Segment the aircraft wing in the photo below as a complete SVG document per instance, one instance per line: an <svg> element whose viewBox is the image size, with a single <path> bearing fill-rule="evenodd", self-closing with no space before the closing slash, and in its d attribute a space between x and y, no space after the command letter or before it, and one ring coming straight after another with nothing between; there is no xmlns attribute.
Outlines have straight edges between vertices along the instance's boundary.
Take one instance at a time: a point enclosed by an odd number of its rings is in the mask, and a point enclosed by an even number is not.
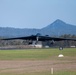
<svg viewBox="0 0 76 75"><path fill-rule="evenodd" d="M55 41L59 41L66 40L76 41L76 37L75 39L67 38L61 38L57 37L59 38L56 37L44 36L31 35L31 36L20 37L12 38L5 38L0 40L12 40L19 39L26 40L30 40L34 41L32 40L41 41L50 41L48 40L52 41L51 40Z"/></svg>
<svg viewBox="0 0 76 75"><path fill-rule="evenodd" d="M32 35L30 36L21 37L9 38L4 38L0 40L13 40L17 39L28 40L36 40L36 36Z"/></svg>
<svg viewBox="0 0 76 75"><path fill-rule="evenodd" d="M49 41L47 40L59 41L67 40L72 41L76 41L75 37L74 39L72 38L65 38L53 37L43 37L45 38L40 38L41 41Z"/></svg>

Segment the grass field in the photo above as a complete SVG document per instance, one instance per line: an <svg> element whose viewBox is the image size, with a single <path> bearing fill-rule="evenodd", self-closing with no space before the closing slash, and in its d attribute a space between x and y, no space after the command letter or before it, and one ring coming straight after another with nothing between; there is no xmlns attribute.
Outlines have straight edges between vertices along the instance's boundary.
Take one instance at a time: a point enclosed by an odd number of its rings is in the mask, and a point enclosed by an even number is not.
<svg viewBox="0 0 76 75"><path fill-rule="evenodd" d="M59 49L57 48L50 48L48 49L31 49L15 50L0 50L0 75L51 75L51 68L55 69L54 70L54 74L52 75L76 75L76 48L64 48L64 50L63 51L59 51ZM59 53L60 54L62 54L65 56L62 58L58 58Z"/></svg>

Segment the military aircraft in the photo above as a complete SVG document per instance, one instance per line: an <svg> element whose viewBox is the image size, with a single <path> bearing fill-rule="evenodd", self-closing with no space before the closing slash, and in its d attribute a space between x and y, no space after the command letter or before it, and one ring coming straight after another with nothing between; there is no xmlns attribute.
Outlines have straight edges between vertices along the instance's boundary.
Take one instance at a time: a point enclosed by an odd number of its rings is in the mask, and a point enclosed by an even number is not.
<svg viewBox="0 0 76 75"><path fill-rule="evenodd" d="M69 38L64 38L54 37L46 36L36 35L32 35L30 36L20 37L12 38L8 38L0 39L1 40L10 40L19 39L26 40L37 41L35 42L42 41L51 41L52 43L52 44L56 41L68 40L71 41L76 41L76 37L75 39Z"/></svg>

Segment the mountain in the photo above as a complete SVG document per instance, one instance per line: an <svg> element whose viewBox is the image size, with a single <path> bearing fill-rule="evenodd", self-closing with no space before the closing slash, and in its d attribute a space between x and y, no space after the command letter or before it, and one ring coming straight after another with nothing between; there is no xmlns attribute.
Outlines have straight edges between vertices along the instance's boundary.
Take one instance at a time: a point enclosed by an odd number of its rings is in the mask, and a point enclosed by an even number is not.
<svg viewBox="0 0 76 75"><path fill-rule="evenodd" d="M22 29L18 28L4 27L0 27L0 36L3 37L18 37L32 35L36 35L37 33L41 33L43 35L58 36L65 34L70 34L74 35L72 34L76 35L76 26L75 25L71 25L64 22L58 19L55 21L51 24L50 24L43 28L39 29L30 29L26 28Z"/></svg>
<svg viewBox="0 0 76 75"><path fill-rule="evenodd" d="M58 19L55 21L54 22L46 27L42 28L42 31L46 33L46 31L45 30L47 30L48 33L50 33L50 35L53 35L53 36L59 36L64 34L73 34L76 35L76 26L75 25L71 25L64 22ZM49 34L48 35L49 35Z"/></svg>

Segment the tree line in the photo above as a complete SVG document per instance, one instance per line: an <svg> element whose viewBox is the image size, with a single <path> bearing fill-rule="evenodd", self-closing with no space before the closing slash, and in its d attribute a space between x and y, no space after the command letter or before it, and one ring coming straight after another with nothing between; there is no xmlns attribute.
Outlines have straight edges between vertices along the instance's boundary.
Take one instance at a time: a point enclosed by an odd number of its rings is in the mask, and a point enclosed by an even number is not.
<svg viewBox="0 0 76 75"><path fill-rule="evenodd" d="M67 47L76 46L76 41L64 40L62 41L56 42L55 44L56 46L59 45L57 46ZM76 35L66 34L62 35L61 34L60 38L65 38L76 39Z"/></svg>

